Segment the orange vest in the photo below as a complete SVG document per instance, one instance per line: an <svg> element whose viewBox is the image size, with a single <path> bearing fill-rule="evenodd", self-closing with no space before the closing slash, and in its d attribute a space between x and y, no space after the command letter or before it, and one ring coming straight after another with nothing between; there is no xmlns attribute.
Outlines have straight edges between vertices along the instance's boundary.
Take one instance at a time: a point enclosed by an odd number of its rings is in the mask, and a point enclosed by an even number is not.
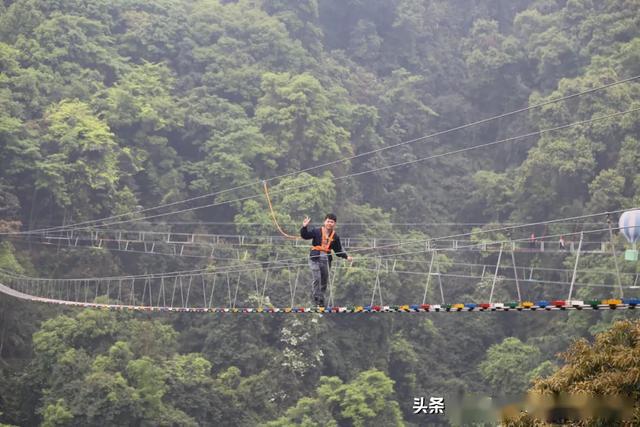
<svg viewBox="0 0 640 427"><path fill-rule="evenodd" d="M335 231L334 229L328 237L326 234L325 226L321 228L322 234L322 244L318 246L312 246L312 250L316 250L324 252L328 254L330 253L330 247L334 237Z"/></svg>

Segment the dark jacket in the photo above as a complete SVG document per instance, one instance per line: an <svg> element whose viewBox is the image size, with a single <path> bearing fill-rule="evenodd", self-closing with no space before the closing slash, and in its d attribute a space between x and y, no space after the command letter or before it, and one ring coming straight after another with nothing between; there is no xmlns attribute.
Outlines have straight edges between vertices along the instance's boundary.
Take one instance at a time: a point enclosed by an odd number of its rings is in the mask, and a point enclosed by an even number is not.
<svg viewBox="0 0 640 427"><path fill-rule="evenodd" d="M320 246L322 243L322 228L314 228L302 227L300 231L301 237L306 240L312 239L312 246ZM339 236L335 233L331 244L330 249L334 251L336 256L346 259L347 255L342 248ZM316 259L320 256L320 251L311 249L310 254L310 259ZM332 261L332 257L329 253L328 257L328 261L331 262Z"/></svg>

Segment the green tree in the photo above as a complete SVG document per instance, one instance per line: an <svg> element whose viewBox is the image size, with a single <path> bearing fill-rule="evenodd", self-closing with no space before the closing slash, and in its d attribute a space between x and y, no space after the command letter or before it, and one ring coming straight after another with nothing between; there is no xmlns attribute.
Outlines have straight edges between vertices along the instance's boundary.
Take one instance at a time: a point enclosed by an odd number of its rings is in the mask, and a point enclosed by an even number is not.
<svg viewBox="0 0 640 427"><path fill-rule="evenodd" d="M515 189L515 180L512 173L498 173L491 171L483 170L478 172L473 176L474 180L475 188L472 194L472 198L471 203L476 203L480 205L484 216L489 219L496 221L500 221L506 219L514 209L513 197Z"/></svg>
<svg viewBox="0 0 640 427"><path fill-rule="evenodd" d="M393 426L399 426L404 425L398 403L393 398L393 382L382 372L376 370L362 371L352 382L344 384L338 377L322 377L316 392L317 398L302 398L295 407L289 409L285 416L267 425L278 426L305 425L309 426L330 425L335 426L345 423L355 426L371 425L372 423Z"/></svg>
<svg viewBox="0 0 640 427"><path fill-rule="evenodd" d="M570 198L585 203L588 182L595 176L596 162L593 144L586 138L574 134L572 137L564 138L545 137L530 151L527 160L521 165L516 184L516 193L519 204L519 210L527 213L527 218L542 218L552 212L557 215L562 215L563 201Z"/></svg>
<svg viewBox="0 0 640 427"><path fill-rule="evenodd" d="M517 15L514 20L514 31L517 37L523 42L523 46L528 55L530 66L535 67L537 73L534 78L544 87L549 87L551 83L556 81L565 74L567 69L576 70L579 62L579 57L576 52L575 41L571 39L569 35L562 31L557 31L561 24L561 13L547 13L536 8L530 8Z"/></svg>
<svg viewBox="0 0 640 427"><path fill-rule="evenodd" d="M194 89L184 100L186 139L192 144L198 155L194 156L194 160L184 166L187 173L194 176L189 185L194 190L212 192L225 188L240 186L258 177L266 177L275 167L274 154L275 148L265 144L265 139L257 125L247 115L243 108L213 94L205 88ZM221 194L220 199L235 198L239 192L232 195ZM252 193L246 190L246 194Z"/></svg>
<svg viewBox="0 0 640 427"><path fill-rule="evenodd" d="M44 412L43 417L43 421L42 425L46 427L55 427L55 426L68 424L69 422L73 420L73 415L65 405L64 400L60 399L54 404L51 404L47 406Z"/></svg>
<svg viewBox="0 0 640 427"><path fill-rule="evenodd" d="M622 190L623 194L629 196L633 195L637 188L634 181L637 177L636 170L638 162L640 162L640 142L638 139L628 136L623 141L619 154L619 159L616 167L618 174L624 178L624 186Z"/></svg>
<svg viewBox="0 0 640 427"><path fill-rule="evenodd" d="M19 35L24 34L29 34L46 18L39 7L41 1L37 0L29 0L25 1L13 1L6 10L2 10L0 17L0 38L4 41L11 43L15 42Z"/></svg>
<svg viewBox="0 0 640 427"><path fill-rule="evenodd" d="M322 32L319 26L319 13L317 0L292 1L288 0L263 0L262 7L271 15L277 17L280 21L284 22L293 40L299 40L305 48L317 58L322 52Z"/></svg>
<svg viewBox="0 0 640 427"><path fill-rule="evenodd" d="M485 360L481 362L478 367L483 377L491 386L494 392L506 395L515 395L524 392L531 382L533 373L532 372L541 362L541 355L540 351L537 347L525 344L516 338L506 338L502 343L491 346L487 351Z"/></svg>
<svg viewBox="0 0 640 427"><path fill-rule="evenodd" d="M208 425L215 421L214 413L218 407L215 400L217 396L214 387L214 380L211 376L211 363L200 355L196 354L187 354L185 355L175 355L166 362L166 397L178 409L189 415L198 425Z"/></svg>
<svg viewBox="0 0 640 427"><path fill-rule="evenodd" d="M479 19L474 22L468 39L463 40L462 48L469 75L469 85L473 90L473 94L481 99L483 103L504 107L509 100L518 96L518 92L521 88L518 82L522 48L515 37L502 35L498 28L498 22L484 19Z"/></svg>
<svg viewBox="0 0 640 427"><path fill-rule="evenodd" d="M75 425L100 424L138 425L143 422L158 425L195 425L208 422L214 408L210 399L215 398L218 392L211 374L211 364L199 354L177 355L175 345L176 331L170 326L156 321L140 320L108 312L84 310L75 317L60 316L44 323L42 329L34 335L36 370L44 398L40 410L45 422L55 423L68 422Z"/></svg>
<svg viewBox="0 0 640 427"><path fill-rule="evenodd" d="M177 2L162 0L141 1L137 0L123 0L116 2L111 13L115 18L112 27L119 52L125 57L131 58L131 62L138 64L144 61L156 63L169 60L178 67L183 66L184 61L189 61L188 55L189 49L185 49L189 44L187 36L188 32L188 4L184 2Z"/></svg>
<svg viewBox="0 0 640 427"><path fill-rule="evenodd" d="M201 0L194 4L190 11L188 19L190 31L188 37L194 43L188 69L198 71L193 77L197 86L206 86L212 88L218 95L242 106L248 111L253 112L255 108L255 102L261 95L262 75L266 72L278 72L289 71L298 74L304 65L310 62L309 56L300 43L293 41L283 23L260 9L251 7L248 2L220 2L216 0Z"/></svg>
<svg viewBox="0 0 640 427"><path fill-rule="evenodd" d="M288 171L316 163L332 161L351 153L348 130L342 124L339 115L342 101L337 94L323 88L319 81L309 74L296 75L265 73L262 78L262 89L265 95L259 100L256 112L256 118L268 143L275 148L281 171Z"/></svg>
<svg viewBox="0 0 640 427"><path fill-rule="evenodd" d="M596 335L593 344L584 339L574 342L568 350L562 354L565 363L551 375L537 380L531 388L530 392L546 396L552 396L557 394L596 396L625 396L634 404L631 423L640 422L640 410L638 406L638 382L640 369L637 344L640 337L640 324L635 319L615 322L611 328ZM616 419L592 418L584 421L589 425L610 425L621 421ZM536 425L536 418L522 416L511 421L520 425Z"/></svg>
<svg viewBox="0 0 640 427"><path fill-rule="evenodd" d="M118 148L113 135L106 123L94 115L87 104L77 101L64 101L49 110L46 119L41 148L42 158L37 164L39 172L36 181L36 189L44 190L52 198L56 206L69 210L75 219L82 219L107 211L112 205L112 200L116 197L120 176L117 159Z"/></svg>
<svg viewBox="0 0 640 427"><path fill-rule="evenodd" d="M168 136L181 126L183 114L171 93L174 81L171 71L163 64L144 63L133 67L111 87L95 96L93 103L98 110L103 111L106 122L115 134L115 138L121 148L120 163L127 168L126 173L138 175L136 180L129 179L125 181L129 188L139 188L144 201L154 201L169 202L177 199L184 186L183 178L179 168L181 162L175 148L170 145Z"/></svg>
<svg viewBox="0 0 640 427"><path fill-rule="evenodd" d="M617 171L612 169L608 169L601 171L589 185L590 200L587 206L589 212L602 212L619 210L624 202L624 197L623 193L625 180L624 177L618 175Z"/></svg>

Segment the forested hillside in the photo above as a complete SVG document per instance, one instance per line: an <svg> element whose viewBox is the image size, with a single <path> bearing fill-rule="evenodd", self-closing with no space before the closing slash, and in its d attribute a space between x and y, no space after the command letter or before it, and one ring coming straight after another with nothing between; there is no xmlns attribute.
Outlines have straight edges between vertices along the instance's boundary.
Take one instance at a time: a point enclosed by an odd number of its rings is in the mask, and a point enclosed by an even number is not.
<svg viewBox="0 0 640 427"><path fill-rule="evenodd" d="M267 245L223 248L212 257L174 256L45 243L23 232L80 223L131 231L260 236L277 235L261 181L268 181L276 217L286 231L296 235L306 214L318 225L328 211L337 213L340 237L418 242L418 246L353 252L354 264L336 262L335 298L341 305L394 304L446 301L450 303L518 300L521 292L505 277L510 267L522 277L523 300L565 298L574 265L577 284L574 295L582 299L614 297L618 286L634 297L640 265L604 252L553 254L531 251L515 255L493 251L428 253L424 241L458 235L476 242L526 239L532 234L555 247L561 234L575 248L582 231L605 230L590 239L626 245L616 231L608 235L606 213L640 207L640 43L640 0L625 0L5 0L0 3L0 270L6 274L52 278L114 277L200 269L223 271L231 263L260 262L261 270L236 277L241 298L259 305L286 305L294 276L300 277L298 305L309 305L308 269L269 271L269 263L278 259L306 259L309 247L273 240ZM563 363L556 355L578 338L590 338L621 317L637 318L636 311L566 311L515 313L246 314L140 313L68 308L25 302L0 293L0 422L12 425L323 425L346 426L447 424L449 417L414 413L414 398L471 393L514 396L527 390L533 379L550 375ZM425 284L435 258L439 275ZM226 275L230 303L235 276ZM96 290L95 301L116 302ZM525 111L486 121L482 120L521 109ZM540 224L508 230L512 224Z"/></svg>

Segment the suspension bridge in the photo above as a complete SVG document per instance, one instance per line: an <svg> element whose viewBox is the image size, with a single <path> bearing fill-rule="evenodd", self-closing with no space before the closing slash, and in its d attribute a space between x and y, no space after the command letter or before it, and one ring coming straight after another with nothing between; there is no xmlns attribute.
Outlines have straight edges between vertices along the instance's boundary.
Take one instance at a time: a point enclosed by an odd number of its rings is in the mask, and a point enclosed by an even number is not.
<svg viewBox="0 0 640 427"><path fill-rule="evenodd" d="M580 255L616 256L615 244L610 241L584 239L585 232L580 232L580 240L561 249L551 243L545 246L542 240L533 245L526 238L499 242L475 241L467 239L389 240L354 239L349 242L354 251L361 253L355 266L342 263L332 267L329 283L327 307L307 307L306 247L295 241L280 240L278 236L252 236L112 230L68 230L31 235L23 242L40 241L57 248L76 248L89 247L127 251L139 246L142 253L152 254L163 245L173 245L172 256L186 256L184 247L228 248L264 246L287 244L303 253L302 257L278 260L223 258L228 263L195 270L133 276L86 278L35 278L0 270L0 292L28 301L116 310L131 310L161 312L264 313L308 313L447 312L485 311L541 311L595 309L634 309L639 301L635 298L623 297L624 293L638 293L638 274L604 269L578 269ZM552 268L521 264L539 256L575 258L574 268ZM477 298L488 302L448 302L447 293L458 293L466 287ZM456 255L475 251L481 259L498 255L496 263L457 262ZM582 289L599 296L588 300L574 299L573 289ZM556 296L566 292L566 297L549 301L540 298L552 287ZM352 297L344 293L345 284L362 304L344 305ZM367 286L355 285L360 274L368 275L373 283ZM579 276L586 275L602 279L597 282L576 280ZM507 302L494 302L494 293L511 297ZM401 295L395 290L409 282L415 285L404 288ZM407 304L397 300L402 297L420 304ZM602 234L603 228L585 233L589 235ZM478 288L486 290L484 297L478 294ZM382 255L377 251L384 247L388 253Z"/></svg>
<svg viewBox="0 0 640 427"><path fill-rule="evenodd" d="M36 230L0 233L18 243L60 249L81 250L86 248L153 255L201 258L208 265L198 270L111 277L59 278L41 278L0 270L0 292L27 301L118 310L237 313L290 313L313 312L339 313L505 311L542 311L584 309L635 309L639 300L628 296L638 288L638 273L620 270L617 258L618 248L609 222L608 229L563 233L574 238L565 244L557 244L558 235L532 241L526 238L495 241L479 239L472 233L425 239L371 238L345 238L342 245L352 253L360 253L356 265L339 264L332 268L329 283L329 303L327 307L305 307L300 290L306 281L306 244L276 236L230 235L176 232L164 230L129 230L110 227L244 201L263 196L258 194L208 203L162 213L139 216L144 213L208 198L254 186L252 182L213 193L100 219ZM456 127L260 181L263 186L275 224L280 231L267 189L267 182L296 175L464 129L638 80L640 76L635 76ZM348 179L506 143L510 143L639 112L640 108L632 108L507 138L331 178L335 181ZM583 272L578 268L581 256L611 257L616 268L599 271L589 268ZM286 248L288 253L305 252L287 259L260 259L259 248ZM573 268L541 268L532 261L544 257L573 263ZM498 257L495 263L468 263L455 258L464 253L471 253L483 259ZM529 227L600 216L604 213L523 225ZM482 303L448 301L450 295L460 295L463 291ZM541 299L550 286L560 299L549 301ZM279 188L273 194L309 188L309 183L295 187ZM253 259L240 257L240 249L257 251ZM510 226L481 232L486 234L518 228ZM351 301L361 301L361 305L340 305ZM575 299L577 294L588 295L588 300ZM507 302L493 302L500 294ZM404 298L420 304L402 304Z"/></svg>
<svg viewBox="0 0 640 427"><path fill-rule="evenodd" d="M70 246L83 246L149 253L166 253L174 256L197 255L208 252L211 257L215 255L215 249L221 247L237 247L242 248L290 245L297 247L307 247L307 243L301 240L292 240L279 235L263 236L212 234L160 231L114 230L85 228L59 231L47 231L25 235L28 241L46 244ZM437 241L426 239L372 238L344 237L341 245L346 249L355 250L424 245L425 249L485 251L497 251L501 245L489 242L477 244L477 242L467 239L439 239ZM555 253L576 252L578 241L567 242L563 249L557 241L547 241L542 237L533 242L518 240L509 242L511 250L519 252L548 252ZM600 254L610 252L610 242L602 239L592 241L583 241L581 251L585 253ZM24 234L19 238L24 239Z"/></svg>

